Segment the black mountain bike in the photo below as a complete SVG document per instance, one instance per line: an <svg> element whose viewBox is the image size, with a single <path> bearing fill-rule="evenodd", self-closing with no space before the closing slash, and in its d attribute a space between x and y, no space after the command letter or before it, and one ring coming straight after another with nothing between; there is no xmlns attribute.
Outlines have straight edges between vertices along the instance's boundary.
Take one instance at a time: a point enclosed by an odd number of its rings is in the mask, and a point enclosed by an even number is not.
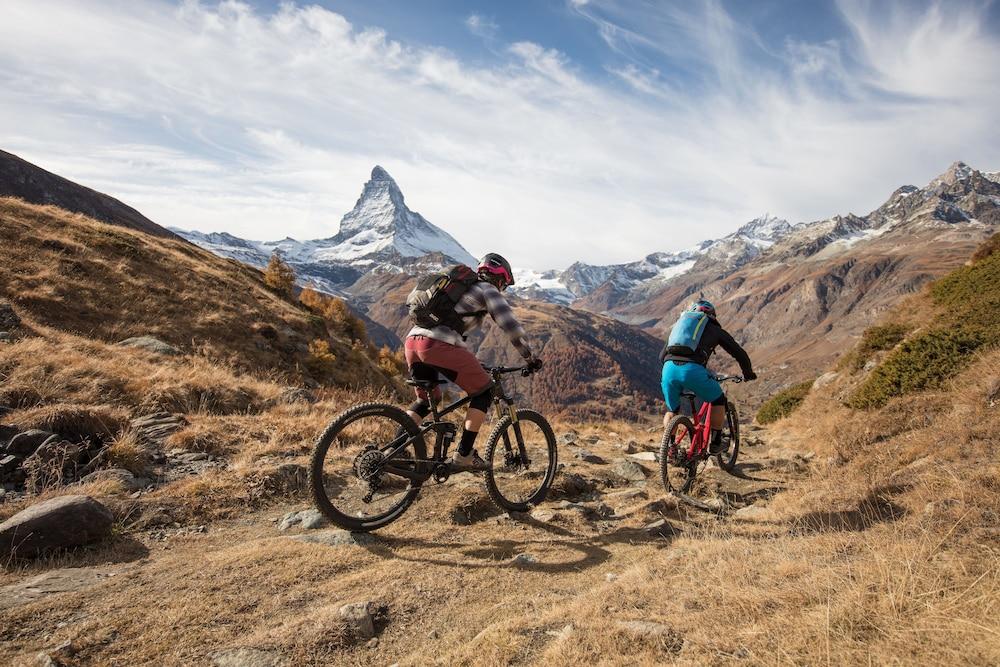
<svg viewBox="0 0 1000 667"><path fill-rule="evenodd" d="M691 489L699 471L712 455L709 450L711 435L711 404L705 402L696 413L695 406L695 395L690 392L682 392L681 399L689 402L691 417L681 414L675 416L665 429L660 451L661 478L667 492L692 500L685 496ZM724 450L715 454L719 467L729 472L735 466L739 452L740 440L738 411L734 403L726 401L726 418L723 428L723 438L726 445ZM719 383L730 381L740 383L744 379L739 376L714 376Z"/></svg>
<svg viewBox="0 0 1000 667"><path fill-rule="evenodd" d="M314 500L319 510L334 523L349 531L370 531L386 526L400 517L415 500L426 480L444 483L452 472L447 461L449 446L455 441L457 426L443 418L471 401L468 396L439 410L436 402L432 402L431 413L419 426L400 408L390 404L372 403L358 405L340 414L323 433L313 451L309 478ZM550 425L542 415L530 409L517 409L503 387L502 376L514 373L527 377L532 371L526 367L485 367L494 380L494 405L498 419L487 440L484 458L489 467L484 473L487 492L494 503L504 511L525 512L544 500L556 474L557 460L556 440ZM442 382L410 379L407 384L432 392ZM432 457L427 457L424 436L431 433L435 436Z"/></svg>

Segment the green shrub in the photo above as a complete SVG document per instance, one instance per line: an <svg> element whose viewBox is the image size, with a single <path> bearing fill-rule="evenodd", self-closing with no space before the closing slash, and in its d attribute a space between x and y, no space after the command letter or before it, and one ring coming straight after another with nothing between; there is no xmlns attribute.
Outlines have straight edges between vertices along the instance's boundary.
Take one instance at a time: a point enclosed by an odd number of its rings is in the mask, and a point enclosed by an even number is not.
<svg viewBox="0 0 1000 667"><path fill-rule="evenodd" d="M904 342L886 358L851 396L847 404L854 408L874 408L883 406L892 398L916 391L938 387L945 380L953 376L964 368L970 355L982 345L982 339L972 332L957 330L934 330L926 332Z"/></svg>
<svg viewBox="0 0 1000 667"><path fill-rule="evenodd" d="M756 421L761 424L769 424L789 415L800 405L811 389L814 380L810 380L792 386L774 395L763 404L756 414Z"/></svg>
<svg viewBox="0 0 1000 667"><path fill-rule="evenodd" d="M903 324L889 323L891 324L873 326L865 330L859 343L848 359L849 364L853 371L861 370L876 352L892 349L903 340L911 328L907 325Z"/></svg>

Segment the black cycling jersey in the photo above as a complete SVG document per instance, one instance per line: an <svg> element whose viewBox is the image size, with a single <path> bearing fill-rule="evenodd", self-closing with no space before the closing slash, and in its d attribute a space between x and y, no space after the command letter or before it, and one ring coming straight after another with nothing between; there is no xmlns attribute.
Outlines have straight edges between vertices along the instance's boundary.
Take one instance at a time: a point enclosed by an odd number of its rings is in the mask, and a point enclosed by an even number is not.
<svg viewBox="0 0 1000 667"><path fill-rule="evenodd" d="M719 345L737 361L744 376L752 375L753 371L751 361L747 353L726 330L721 327L715 319L709 319L702 336L695 355L689 356L670 354L666 343L659 356L661 363L668 361L691 362L706 366L715 349Z"/></svg>

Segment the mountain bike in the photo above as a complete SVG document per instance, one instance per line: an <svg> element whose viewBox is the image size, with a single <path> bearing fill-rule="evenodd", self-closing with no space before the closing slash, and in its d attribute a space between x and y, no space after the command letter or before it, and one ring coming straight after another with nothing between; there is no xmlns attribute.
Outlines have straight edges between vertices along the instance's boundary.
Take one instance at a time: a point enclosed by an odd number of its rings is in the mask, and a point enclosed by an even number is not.
<svg viewBox="0 0 1000 667"><path fill-rule="evenodd" d="M368 403L352 407L335 418L318 440L313 450L309 477L313 498L318 509L335 524L351 531L365 532L384 527L399 518L416 499L424 482L430 479L442 484L452 475L447 453L457 434L457 425L443 418L470 402L473 397L467 396L439 410L437 401L431 401L431 414L419 426L400 408L390 404ZM488 465L484 478L489 497L502 511L525 512L544 500L555 476L557 464L556 440L551 426L540 413L527 409L518 409L503 387L502 376L519 373L525 378L533 372L527 367L484 367L494 381L493 403L498 419L487 440L484 458ZM432 393L442 380L409 379L406 383ZM433 456L427 457L424 436L434 435Z"/></svg>
<svg viewBox="0 0 1000 667"><path fill-rule="evenodd" d="M711 438L711 403L704 403L696 413L695 396L692 392L682 392L681 399L689 402L691 417L681 414L674 417L665 429L660 451L661 478L666 491L697 503L685 495L690 491L699 471L713 455L709 450ZM719 467L729 472L734 468L738 457L740 442L738 409L732 401L727 400L725 422L723 428L724 449L715 455ZM720 384L729 381L736 383L744 382L741 376L714 376Z"/></svg>

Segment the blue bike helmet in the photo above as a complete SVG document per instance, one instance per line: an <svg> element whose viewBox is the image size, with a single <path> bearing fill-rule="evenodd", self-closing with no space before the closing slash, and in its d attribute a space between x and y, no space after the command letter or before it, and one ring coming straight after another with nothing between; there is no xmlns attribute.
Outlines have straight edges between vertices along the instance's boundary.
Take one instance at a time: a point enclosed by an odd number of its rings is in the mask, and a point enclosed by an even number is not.
<svg viewBox="0 0 1000 667"><path fill-rule="evenodd" d="M692 312L701 312L705 313L715 320L717 316L715 306L710 302L704 299L700 299L692 304L689 310Z"/></svg>

